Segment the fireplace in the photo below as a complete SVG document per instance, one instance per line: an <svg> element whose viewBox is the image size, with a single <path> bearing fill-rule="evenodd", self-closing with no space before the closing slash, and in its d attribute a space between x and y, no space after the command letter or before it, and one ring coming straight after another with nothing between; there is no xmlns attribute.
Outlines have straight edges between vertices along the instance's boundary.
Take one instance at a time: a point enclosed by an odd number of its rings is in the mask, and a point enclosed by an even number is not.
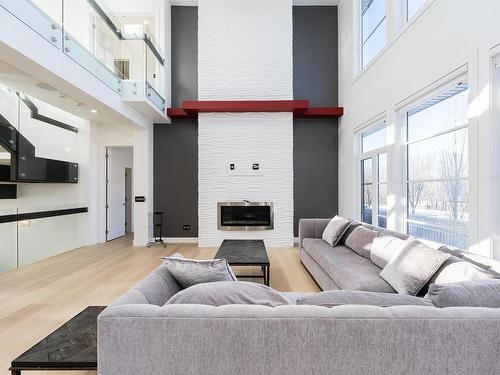
<svg viewBox="0 0 500 375"><path fill-rule="evenodd" d="M272 230L274 227L273 202L252 202L245 201L241 202L218 202L218 230L228 230L232 231L237 230L243 231L260 230Z"/></svg>

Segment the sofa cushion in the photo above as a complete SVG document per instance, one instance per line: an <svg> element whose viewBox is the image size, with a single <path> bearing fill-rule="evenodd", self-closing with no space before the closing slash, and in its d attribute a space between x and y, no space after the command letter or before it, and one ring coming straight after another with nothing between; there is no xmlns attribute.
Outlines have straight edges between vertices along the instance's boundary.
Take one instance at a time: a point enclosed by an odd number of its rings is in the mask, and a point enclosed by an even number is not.
<svg viewBox="0 0 500 375"><path fill-rule="evenodd" d="M236 278L231 268L225 259L201 260L186 259L175 256L161 258L171 274L184 289L194 285L204 283L220 281L236 281Z"/></svg>
<svg viewBox="0 0 500 375"><path fill-rule="evenodd" d="M199 304L215 306L220 306L234 304L259 305L272 307L293 304L289 299L279 292L271 288L261 284L249 282L240 282L223 281L219 282L204 283L192 286L179 292L169 299L165 305L176 304Z"/></svg>
<svg viewBox="0 0 500 375"><path fill-rule="evenodd" d="M470 262L461 259L454 256L450 256L433 276L429 282L438 284L458 282L481 279L491 279L496 277L492 273Z"/></svg>
<svg viewBox="0 0 500 375"><path fill-rule="evenodd" d="M417 240L407 241L405 246L397 253L393 256L389 262L383 269L380 275L386 281L400 294L416 295L428 281L437 271L450 255L430 247Z"/></svg>
<svg viewBox="0 0 500 375"><path fill-rule="evenodd" d="M383 234L383 235L375 237L373 241L370 253L370 260L374 263L381 268L385 267L388 263L394 254L401 250L405 243L405 241L401 239L391 236Z"/></svg>
<svg viewBox="0 0 500 375"><path fill-rule="evenodd" d="M350 224L350 220L349 220L337 215L329 222L322 235L322 239L327 242L331 246L336 246L342 236L348 228L349 224Z"/></svg>
<svg viewBox="0 0 500 375"><path fill-rule="evenodd" d="M303 249L310 257L316 261L319 265L332 279L340 289L358 290L393 293L396 292L386 281L379 276L381 269L374 264L369 260L360 256L345 246L337 246L333 248L323 241L319 239L309 239L303 240Z"/></svg>
<svg viewBox="0 0 500 375"><path fill-rule="evenodd" d="M420 295L425 295L428 291L430 284L438 284L451 283L481 279L491 279L496 278L496 275L485 269L475 264L452 255L442 264L442 265L437 272L433 275L429 281L419 294Z"/></svg>
<svg viewBox="0 0 500 375"><path fill-rule="evenodd" d="M500 279L484 279L480 280L471 280L457 283L435 284L430 284L428 296L437 307L467 306L474 307L483 307L500 308Z"/></svg>
<svg viewBox="0 0 500 375"><path fill-rule="evenodd" d="M368 305L384 307L406 305L434 306L430 300L413 296L403 295L391 293L369 292L363 291L341 290L331 290L299 298L296 303L298 305L315 305L327 307L331 307L348 304L363 305Z"/></svg>
<svg viewBox="0 0 500 375"><path fill-rule="evenodd" d="M148 304L162 306L169 298L182 289L182 288L168 270L165 264L161 264L161 265L118 299L112 305L137 304Z"/></svg>
<svg viewBox="0 0 500 375"><path fill-rule="evenodd" d="M356 226L350 234L345 241L345 245L357 253L365 258L369 259L372 245L374 238L378 236L379 232L372 230L366 228L362 226Z"/></svg>

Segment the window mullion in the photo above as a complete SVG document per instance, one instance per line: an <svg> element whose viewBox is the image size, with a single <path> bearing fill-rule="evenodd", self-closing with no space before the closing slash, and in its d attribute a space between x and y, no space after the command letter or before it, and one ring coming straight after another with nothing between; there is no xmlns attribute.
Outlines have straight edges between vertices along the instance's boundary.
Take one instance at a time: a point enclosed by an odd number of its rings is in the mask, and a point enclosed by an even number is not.
<svg viewBox="0 0 500 375"><path fill-rule="evenodd" d="M372 158L372 172L373 192L372 215L372 221L373 225L378 226L378 217L379 195L379 183L378 168L379 164L378 159L378 155Z"/></svg>

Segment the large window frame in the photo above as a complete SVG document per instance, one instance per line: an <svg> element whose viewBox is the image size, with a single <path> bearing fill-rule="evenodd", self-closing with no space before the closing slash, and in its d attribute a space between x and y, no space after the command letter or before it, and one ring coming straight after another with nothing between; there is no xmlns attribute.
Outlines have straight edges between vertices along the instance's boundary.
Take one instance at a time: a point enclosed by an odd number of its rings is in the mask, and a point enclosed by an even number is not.
<svg viewBox="0 0 500 375"><path fill-rule="evenodd" d="M359 196L358 217L360 221L376 226L387 227L387 202L388 180L389 172L388 167L389 149L388 138L387 134L388 130L387 121L384 119L374 122L358 133L359 149L360 150L358 163L359 179ZM367 151L363 147L363 139L374 133L384 130L385 139L384 144L378 147L374 147ZM369 181L365 180L365 167L368 162L371 164L371 170L369 174ZM381 207L381 194L385 188L385 215ZM366 196L365 191L371 191L371 199L370 204L366 205ZM372 211L368 221L367 219L367 206ZM384 165L385 163L385 176L380 173Z"/></svg>
<svg viewBox="0 0 500 375"><path fill-rule="evenodd" d="M469 116L467 116L466 122L445 129L441 131L437 131L428 136L411 140L409 140L409 114L411 110L419 107L419 106L428 108L432 106L425 103L431 100L436 100L435 104L439 104L442 100L436 99L441 95L445 95L457 87L462 86L464 92L466 89L470 96L466 77L462 76L460 78L441 86L425 96L425 98L408 105L400 112L403 152L403 187L402 191L403 211L403 227L405 232L411 234L409 229L411 224L418 225L419 222L410 218L410 199L409 188L410 184L442 184L451 181L463 181L467 183L467 194L468 216L467 243L460 247L468 248L471 240L471 215L470 211L471 201L471 172L470 168L472 155L471 149L469 144L471 135L471 122ZM442 177L438 178L410 178L410 172L409 161L410 159L409 150L411 146L419 143L450 135L457 134L465 129L467 130L466 147L467 145L467 177L453 178L446 179ZM437 230L444 229L443 225L434 225L425 222L426 227L433 227ZM469 103L468 99L466 109L468 112ZM445 243L447 241L437 241ZM458 93L462 92L458 89Z"/></svg>
<svg viewBox="0 0 500 375"><path fill-rule="evenodd" d="M361 71L367 68L371 63L377 59L377 58L388 44L387 32L389 25L387 0L360 0L359 3L359 63ZM371 5L378 1L385 2L385 14L377 23L366 38L364 38L364 30L363 25L364 17L369 10ZM377 33L381 28L385 28L384 33L384 44L380 46L378 50L369 60L365 60L365 45L375 37Z"/></svg>

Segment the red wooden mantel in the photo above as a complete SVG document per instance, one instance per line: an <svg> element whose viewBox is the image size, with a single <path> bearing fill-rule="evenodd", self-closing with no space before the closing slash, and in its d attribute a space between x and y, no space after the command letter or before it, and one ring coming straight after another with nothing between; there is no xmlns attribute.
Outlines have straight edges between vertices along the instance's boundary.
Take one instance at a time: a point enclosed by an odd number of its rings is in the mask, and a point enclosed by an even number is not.
<svg viewBox="0 0 500 375"><path fill-rule="evenodd" d="M243 112L293 112L295 118L313 118L317 117L330 118L337 118L343 115L343 107L309 107L309 100L237 100L235 101L184 101L181 108L167 108L167 114L170 118L177 119L197 118L198 113L217 112L230 112L234 113Z"/></svg>

